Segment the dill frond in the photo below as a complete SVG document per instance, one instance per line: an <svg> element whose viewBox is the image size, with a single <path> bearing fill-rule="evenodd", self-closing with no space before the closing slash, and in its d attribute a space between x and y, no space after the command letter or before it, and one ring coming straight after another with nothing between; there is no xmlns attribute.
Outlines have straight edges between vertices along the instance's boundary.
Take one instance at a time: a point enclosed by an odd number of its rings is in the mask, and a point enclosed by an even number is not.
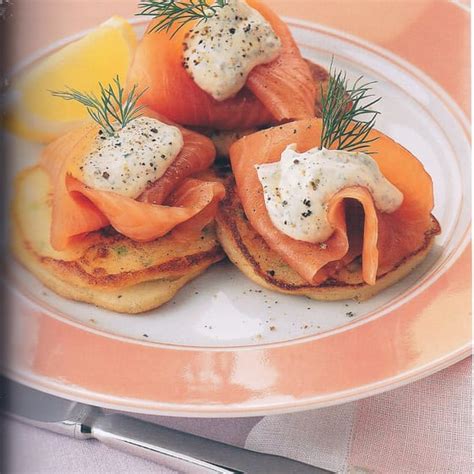
<svg viewBox="0 0 474 474"><path fill-rule="evenodd" d="M326 93L322 93L322 119L321 148L329 148L335 144L337 149L351 151L359 151L369 153L370 146L377 138L368 138L375 124L376 119L380 112L372 108L382 99L371 94L372 86L375 82L363 82L363 76L359 77L350 87L345 71L334 71L331 64L328 88Z"/></svg>
<svg viewBox="0 0 474 474"><path fill-rule="evenodd" d="M114 79L112 83L105 86L99 82L100 93L98 97L93 93L83 92L72 88L66 87L66 91L50 91L53 96L61 98L65 100L73 100L78 102L86 108L90 116L101 128L106 133L110 136L115 135L117 131L123 128L131 121L139 117L144 106L142 105L137 106L137 102L147 89L138 92L138 86L134 85L128 94L125 94L118 75Z"/></svg>
<svg viewBox="0 0 474 474"><path fill-rule="evenodd" d="M176 26L171 36L173 37L180 29L190 22L195 21L200 23L209 19L215 16L218 10L224 7L228 4L228 0L217 0L211 3L209 0L191 0L187 1L165 0L141 0L138 6L139 9L138 16L148 16L159 20L149 32L160 32L164 31L168 32Z"/></svg>

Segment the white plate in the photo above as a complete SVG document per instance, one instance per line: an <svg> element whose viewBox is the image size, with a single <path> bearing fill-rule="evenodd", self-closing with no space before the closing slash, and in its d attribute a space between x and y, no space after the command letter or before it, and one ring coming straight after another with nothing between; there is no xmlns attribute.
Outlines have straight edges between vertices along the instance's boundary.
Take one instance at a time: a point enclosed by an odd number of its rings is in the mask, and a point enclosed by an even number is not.
<svg viewBox="0 0 474 474"><path fill-rule="evenodd" d="M383 318L429 289L457 260L469 242L470 208L470 148L467 120L449 96L417 69L387 52L349 36L315 25L291 21L292 30L306 57L327 67L333 58L336 67L345 69L352 80L361 75L378 83L374 86L375 94L383 97L380 107L382 113L376 127L408 148L424 165L434 180L435 204L434 212L443 230L432 253L420 267L404 280L367 302L348 301L332 303L316 302L303 297L286 296L261 289L246 278L229 261L217 264L178 293L174 300L155 311L134 317L117 314L87 305L66 300L54 294L18 265L12 265L15 287L13 291L20 294L43 313L105 338L113 338L134 346L154 346L169 350L194 348L199 351L211 351L219 348L229 351L295 345L349 331L376 319ZM33 366L8 368L12 376L46 390L67 393L68 397L84 399L83 391L92 389L79 383L76 391L71 385L72 381L51 380L52 374L37 374ZM162 409L159 399L142 403L117 402L117 394L106 393L96 388L93 396L85 395L85 400L94 399L95 403L139 411L191 414L183 401L178 401L170 408ZM13 171L36 162L40 147L9 137L16 153ZM20 321L24 312L23 303L12 321ZM241 409L235 407L235 413L241 415L246 411L244 402ZM254 410L265 412L265 401ZM54 47L37 55L41 57L53 51ZM194 414L205 408L197 403ZM141 33L144 27L136 22L136 29ZM222 407L212 413L222 414L226 412ZM291 402L284 410L291 409ZM334 403L334 398L325 404ZM301 400L293 405L300 406ZM139 393L133 398L140 399Z"/></svg>

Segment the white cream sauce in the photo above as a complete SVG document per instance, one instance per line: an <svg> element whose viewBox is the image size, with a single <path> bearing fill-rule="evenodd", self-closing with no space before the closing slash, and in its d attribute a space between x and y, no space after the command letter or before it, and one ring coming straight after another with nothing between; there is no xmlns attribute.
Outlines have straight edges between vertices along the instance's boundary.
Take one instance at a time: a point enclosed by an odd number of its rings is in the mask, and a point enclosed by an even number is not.
<svg viewBox="0 0 474 474"><path fill-rule="evenodd" d="M255 166L263 188L266 207L273 224L283 233L295 239L315 243L325 242L332 234L333 229L327 218L328 203L333 196L342 189L353 186L360 186L368 189L373 197L376 208L385 213L394 212L403 203L403 194L383 176L375 160L365 153L315 148L303 153L298 153L295 145L290 145L284 151L279 162Z"/></svg>
<svg viewBox="0 0 474 474"><path fill-rule="evenodd" d="M232 97L243 88L252 69L258 65L271 62L279 55L281 48L281 43L269 22L256 10L247 5L244 0L229 0L228 4L222 8L216 9L216 14L211 18L195 26L189 33L184 42L184 66L198 86L220 102Z"/></svg>
<svg viewBox="0 0 474 474"><path fill-rule="evenodd" d="M147 117L140 117L130 122L113 136L109 136L101 130L96 137L92 151L86 156L80 168L80 178L84 184L94 189L114 192L127 197L136 198L142 194L149 185L161 177L180 152L184 144L182 133L177 127L168 125L156 119Z"/></svg>

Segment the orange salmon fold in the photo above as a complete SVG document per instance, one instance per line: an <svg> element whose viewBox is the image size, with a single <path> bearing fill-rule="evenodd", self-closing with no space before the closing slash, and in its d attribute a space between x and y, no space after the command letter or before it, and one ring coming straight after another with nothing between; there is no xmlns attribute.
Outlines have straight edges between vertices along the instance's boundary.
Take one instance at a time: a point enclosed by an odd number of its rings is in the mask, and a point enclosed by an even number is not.
<svg viewBox="0 0 474 474"><path fill-rule="evenodd" d="M298 152L303 152L320 145L321 119L311 119L292 123L259 132L241 139L231 147L230 156L239 196L249 221L270 247L307 281L313 284L321 283L334 271L348 263L354 258L361 254L363 279L367 284L375 284L376 277L392 269L404 258L410 255L423 245L426 233L431 227L431 212L434 204L432 180L422 165L411 153L388 137L377 131L372 131L368 139L379 137L371 146L372 155L385 177L403 193L404 199L400 208L389 214L378 211L368 190L359 186L345 188L332 197L329 202L328 219L334 229L332 236L322 245L296 240L279 231L273 224L266 209L261 184L254 166L279 161L282 153L288 145L296 143ZM358 202L363 209L360 222L351 214L348 199Z"/></svg>
<svg viewBox="0 0 474 474"><path fill-rule="evenodd" d="M316 94L316 86L309 67L303 58L286 24L269 8L258 0L247 0L248 4L260 12L272 26L282 43L281 55L270 63L257 66L251 71L245 87L234 97L221 102L217 101L196 84L183 66L183 42L192 25L185 26L172 37L173 31L156 33L150 31L159 19L153 21L138 46L128 77L129 84L139 84L147 90L141 99L142 103L180 124L192 126L203 126L221 129L243 129L285 121L314 117L314 106Z"/></svg>
<svg viewBox="0 0 474 474"><path fill-rule="evenodd" d="M191 176L209 168L215 157L215 147L208 138L184 129L180 129L183 134L184 144L183 148L161 178L154 183L136 200L113 192L96 190L91 188L72 176L70 167L88 152L98 131L96 124L89 124L70 132L56 140L45 148L40 159L40 164L50 177L52 185L52 208L51 245L57 250L63 250L81 235L111 225L119 232L135 241L151 241L173 231L179 232L182 237L192 238L214 219L218 202L224 198L225 192L223 185L218 182L192 178ZM144 114L168 122L153 112L148 111Z"/></svg>

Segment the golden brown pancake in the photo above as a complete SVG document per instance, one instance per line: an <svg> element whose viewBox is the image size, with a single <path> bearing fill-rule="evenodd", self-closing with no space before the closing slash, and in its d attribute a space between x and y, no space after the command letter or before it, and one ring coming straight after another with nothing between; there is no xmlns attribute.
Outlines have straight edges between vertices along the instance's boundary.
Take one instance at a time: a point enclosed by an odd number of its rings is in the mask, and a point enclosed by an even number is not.
<svg viewBox="0 0 474 474"><path fill-rule="evenodd" d="M366 300L402 279L424 260L433 246L434 238L441 230L436 220L432 215L432 228L426 233L424 244L414 253L406 257L395 266L391 271L379 276L375 285L369 285L363 282L360 259L356 259L329 279L317 286L311 285L290 267L286 263L281 257L271 250L263 239L252 227L246 217L237 194L234 180L231 176L226 181L227 194L225 200L221 202L220 210L216 219L218 238L228 257L244 274L256 283L268 289L287 294L303 295L316 300L330 301L348 299Z"/></svg>
<svg viewBox="0 0 474 474"><path fill-rule="evenodd" d="M183 285L203 272L212 264L224 258L213 225L207 226L197 239L184 240L174 237L172 233L151 242L141 243L133 241L109 228L87 234L64 251L55 251L50 244L51 204L50 184L48 176L39 166L24 170L16 179L15 195L12 208L12 242L13 252L20 262L33 273L47 286L59 294L70 299L91 303L118 312L137 313L153 309L170 300Z"/></svg>

